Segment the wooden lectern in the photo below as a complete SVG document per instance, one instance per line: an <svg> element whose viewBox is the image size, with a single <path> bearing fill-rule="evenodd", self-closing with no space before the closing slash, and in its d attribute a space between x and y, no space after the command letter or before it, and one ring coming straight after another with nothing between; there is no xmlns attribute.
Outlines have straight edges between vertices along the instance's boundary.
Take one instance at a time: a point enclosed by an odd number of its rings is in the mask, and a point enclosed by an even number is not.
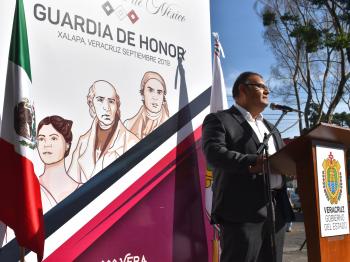
<svg viewBox="0 0 350 262"><path fill-rule="evenodd" d="M309 262L337 262L350 261L350 234L327 237L321 237L320 218L320 212L318 185L318 179L316 161L316 147L318 145L345 149L345 153L350 146L350 129L323 123L321 123L305 134L294 140L277 153L271 156L270 163L272 169L283 174L297 176L298 188L304 215L304 221L307 241L308 259ZM344 181L345 189L342 193L347 194L347 181ZM345 215L349 216L349 213Z"/></svg>

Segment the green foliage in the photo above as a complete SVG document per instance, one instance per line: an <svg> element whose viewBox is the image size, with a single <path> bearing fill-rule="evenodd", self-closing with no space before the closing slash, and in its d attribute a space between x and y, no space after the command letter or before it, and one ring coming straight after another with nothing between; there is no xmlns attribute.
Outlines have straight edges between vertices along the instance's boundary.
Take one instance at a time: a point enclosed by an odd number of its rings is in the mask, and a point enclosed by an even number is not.
<svg viewBox="0 0 350 262"><path fill-rule="evenodd" d="M289 22L298 23L299 21L299 17L297 15L293 15L289 12L286 12L285 14L280 17L281 21L285 22Z"/></svg>
<svg viewBox="0 0 350 262"><path fill-rule="evenodd" d="M348 24L350 24L350 9L348 9L348 12L343 14L339 15L339 19Z"/></svg>
<svg viewBox="0 0 350 262"><path fill-rule="evenodd" d="M325 46L326 46L337 49L338 50L345 48L349 48L350 46L350 33L341 33L337 35L328 33L326 36L325 41Z"/></svg>
<svg viewBox="0 0 350 262"><path fill-rule="evenodd" d="M310 106L310 112L309 117L310 127L316 126L319 115L318 110L319 112L320 106L320 105L316 103L311 103ZM326 121L325 114L326 113L322 112L321 122L322 122Z"/></svg>
<svg viewBox="0 0 350 262"><path fill-rule="evenodd" d="M338 50L346 48L350 48L350 32L346 32L337 34L333 33L329 33L329 29L317 29L313 23L314 22L309 21L305 24L302 24L298 15L294 15L289 12L284 13L282 16L278 17L275 12L270 9L266 9L263 13L263 26L270 26L277 23L279 18L283 22L289 24L292 28L290 35L292 37L297 38L302 41L305 45L306 52L311 53L316 52L324 47L329 47ZM343 13L339 13L338 16L340 20L350 25L350 0L332 0L343 7ZM309 0L310 3L319 7L325 6L328 0Z"/></svg>
<svg viewBox="0 0 350 262"><path fill-rule="evenodd" d="M276 13L268 9L266 9L263 13L263 24L264 26L268 26L272 25L276 23Z"/></svg>
<svg viewBox="0 0 350 262"><path fill-rule="evenodd" d="M333 115L333 119L332 122L337 125L342 126L350 127L350 113L342 112L340 113L336 113Z"/></svg>
<svg viewBox="0 0 350 262"><path fill-rule="evenodd" d="M349 13L350 11L350 1L348 0L309 0L310 3L318 7L318 8L326 6L327 2L332 5L334 3L343 8L342 9L346 12L344 13Z"/></svg>
<svg viewBox="0 0 350 262"><path fill-rule="evenodd" d="M19 144L23 146L27 146L31 149L35 149L37 147L36 143L34 143L26 142L25 140L21 140L20 139Z"/></svg>
<svg viewBox="0 0 350 262"><path fill-rule="evenodd" d="M304 25L298 24L291 33L290 36L293 37L301 39L305 43L306 47L306 52L310 53L315 52L322 46L321 35L322 37L322 32L315 27L312 22L309 21L306 25Z"/></svg>
<svg viewBox="0 0 350 262"><path fill-rule="evenodd" d="M310 0L308 1L315 5L319 7L325 5L327 1L328 0Z"/></svg>
<svg viewBox="0 0 350 262"><path fill-rule="evenodd" d="M344 82L349 83L348 79L350 60L350 0L307 0L303 1L285 0L264 1L257 0L261 5L263 23L266 28L264 36L274 51L277 58L277 62L281 69L279 73L273 76L277 79L282 79L300 88L290 92L279 91L282 95L291 96L295 94L299 105L305 104L305 125L308 129L320 121L327 122L333 119L336 124L350 126L344 115L334 113L337 105L345 95L349 95L348 90L344 90ZM326 112L320 112L320 101L325 101L325 97L328 93L332 94L329 103L322 102L322 109ZM301 119L299 123L300 132L304 127ZM339 70L341 66L343 70Z"/></svg>
<svg viewBox="0 0 350 262"><path fill-rule="evenodd" d="M341 126L346 127L350 127L350 113L342 112L340 113L334 113L332 119L332 123ZM310 116L309 114L310 127L311 127L317 124L317 120L319 115L318 110L319 112L320 105L316 103L312 103L310 106ZM322 112L321 122L326 122L327 120L324 112Z"/></svg>
<svg viewBox="0 0 350 262"><path fill-rule="evenodd" d="M277 16L276 12L268 8L263 11L262 17L264 26L271 26L277 23L278 19L282 22L290 25L292 29L290 36L302 41L305 45L306 52L313 53L325 47L329 47L338 50L346 48L350 48L350 33L346 32L337 34L333 33L329 33L329 29L317 29L313 23L314 22L309 21L305 24L302 24L299 15L294 15L288 11L279 17ZM350 0L332 0L342 7L343 12L338 13L338 18L342 21L350 25ZM309 0L310 3L320 8L325 6L328 0Z"/></svg>

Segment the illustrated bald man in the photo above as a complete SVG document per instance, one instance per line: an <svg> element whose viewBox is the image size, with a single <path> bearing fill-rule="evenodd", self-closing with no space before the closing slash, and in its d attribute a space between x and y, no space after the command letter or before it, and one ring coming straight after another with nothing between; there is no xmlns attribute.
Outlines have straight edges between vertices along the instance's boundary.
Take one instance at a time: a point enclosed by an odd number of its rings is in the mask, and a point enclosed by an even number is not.
<svg viewBox="0 0 350 262"><path fill-rule="evenodd" d="M115 88L112 84L104 80L99 80L94 82L90 88L87 97L87 102L89 106L89 111L93 121L90 129L84 135L80 136L78 143L73 153L71 164L68 171L69 175L75 180L80 183L84 183L114 161L139 141L137 137L126 128L120 120L120 100Z"/></svg>

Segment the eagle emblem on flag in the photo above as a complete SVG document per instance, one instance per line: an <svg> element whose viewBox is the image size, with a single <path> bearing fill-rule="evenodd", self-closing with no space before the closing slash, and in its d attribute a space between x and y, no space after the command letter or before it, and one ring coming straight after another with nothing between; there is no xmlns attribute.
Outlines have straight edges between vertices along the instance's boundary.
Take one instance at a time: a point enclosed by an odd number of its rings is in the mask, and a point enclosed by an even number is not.
<svg viewBox="0 0 350 262"><path fill-rule="evenodd" d="M28 146L29 148L34 149L36 145L36 133L35 112L34 107L27 98L23 98L23 100L16 105L14 109L14 128L17 135L21 137L20 144L24 146Z"/></svg>
<svg viewBox="0 0 350 262"><path fill-rule="evenodd" d="M323 169L322 173L323 187L325 195L328 201L332 204L337 204L341 197L343 184L342 183L342 176L340 170L341 166L339 162L340 161L335 160L333 155L330 151L328 158L323 161L322 165Z"/></svg>

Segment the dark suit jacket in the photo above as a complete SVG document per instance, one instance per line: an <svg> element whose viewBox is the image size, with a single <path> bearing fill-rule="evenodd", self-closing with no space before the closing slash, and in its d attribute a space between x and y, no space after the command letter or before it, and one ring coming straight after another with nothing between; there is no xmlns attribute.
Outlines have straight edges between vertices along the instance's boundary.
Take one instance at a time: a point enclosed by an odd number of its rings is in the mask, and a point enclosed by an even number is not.
<svg viewBox="0 0 350 262"><path fill-rule="evenodd" d="M267 201L264 190L264 177L260 174L252 174L248 172L248 167L255 164L257 159L257 151L260 143L255 133L249 124L238 110L233 105L230 109L211 114L206 117L203 123L202 130L202 146L208 163L213 169L213 175L214 179L213 186L212 223L220 223L221 221L234 222L258 222L267 219ZM292 209L289 202L285 186L276 195L277 208L281 208L287 222L294 218ZM278 132L273 134L276 150L278 150L283 146L283 142ZM271 130L272 124L264 120L265 125Z"/></svg>

